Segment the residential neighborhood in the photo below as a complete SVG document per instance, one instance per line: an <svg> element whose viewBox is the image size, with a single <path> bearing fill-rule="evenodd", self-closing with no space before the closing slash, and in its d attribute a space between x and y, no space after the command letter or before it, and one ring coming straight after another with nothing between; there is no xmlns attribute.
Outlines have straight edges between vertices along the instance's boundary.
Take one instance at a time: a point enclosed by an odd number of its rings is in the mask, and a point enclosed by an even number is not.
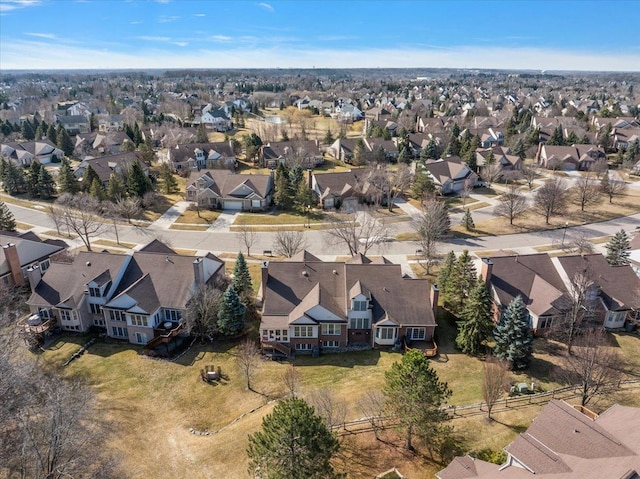
<svg viewBox="0 0 640 479"><path fill-rule="evenodd" d="M0 73L0 314L2 330L0 376L12 379L0 395L11 399L9 414L0 413L0 424L8 437L0 440L0 477L291 477L417 478L636 477L640 472L638 458L640 302L640 104L637 73L601 73L436 69L308 69L113 71ZM264 435L299 414L322 445L310 449L308 465L322 462L320 473L268 475L273 452ZM63 404L55 419L70 422L73 439L91 445L91 456L78 443L60 450L66 459L48 476L34 458L47 441L28 433L47 423L50 404ZM77 420L67 419L79 403ZM86 459L81 472L72 464Z"/></svg>

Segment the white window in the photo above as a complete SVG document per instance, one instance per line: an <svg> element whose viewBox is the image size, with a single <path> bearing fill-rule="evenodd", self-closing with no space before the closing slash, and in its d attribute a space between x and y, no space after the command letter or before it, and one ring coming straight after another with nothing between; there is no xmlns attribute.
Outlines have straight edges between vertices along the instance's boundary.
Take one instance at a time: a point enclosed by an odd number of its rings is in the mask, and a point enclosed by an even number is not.
<svg viewBox="0 0 640 479"><path fill-rule="evenodd" d="M322 334L325 335L340 335L341 333L341 326L338 324L322 324Z"/></svg>
<svg viewBox="0 0 640 479"><path fill-rule="evenodd" d="M376 336L378 339L385 340L395 339L396 335L396 328L386 327L381 327L376 329Z"/></svg>
<svg viewBox="0 0 640 479"><path fill-rule="evenodd" d="M45 272L49 267L50 265L50 261L49 259L45 259L47 260L42 261L39 265L41 272Z"/></svg>
<svg viewBox="0 0 640 479"><path fill-rule="evenodd" d="M105 325L105 320L102 318L98 318L94 319L93 323L95 326L104 327Z"/></svg>
<svg viewBox="0 0 640 479"><path fill-rule="evenodd" d="M135 335L135 342L139 344L145 344L148 342L147 339L147 335L144 333L136 332Z"/></svg>
<svg viewBox="0 0 640 479"><path fill-rule="evenodd" d="M308 343L297 343L295 347L296 350L310 350L312 349L312 345Z"/></svg>
<svg viewBox="0 0 640 479"><path fill-rule="evenodd" d="M426 337L426 328L409 328L407 329L407 333L406 335L408 339L413 340L424 340Z"/></svg>
<svg viewBox="0 0 640 479"><path fill-rule="evenodd" d="M38 315L43 319L49 319L50 317L50 312L48 309L44 308L38 308Z"/></svg>
<svg viewBox="0 0 640 479"><path fill-rule="evenodd" d="M101 297L100 289L98 288L89 287L89 295L92 297Z"/></svg>
<svg viewBox="0 0 640 479"><path fill-rule="evenodd" d="M114 310L109 310L109 314L110 320L115 321L125 321L125 316L122 311Z"/></svg>
<svg viewBox="0 0 640 479"><path fill-rule="evenodd" d="M59 310L59 315L61 320L66 321L70 321L74 319L74 316L72 311L68 310Z"/></svg>
<svg viewBox="0 0 640 479"><path fill-rule="evenodd" d="M357 311L367 311L368 301L363 301L353 300L352 310Z"/></svg>
<svg viewBox="0 0 640 479"><path fill-rule="evenodd" d="M266 341L288 342L288 333L289 333L288 329L271 329L267 330L262 330L262 339Z"/></svg>
<svg viewBox="0 0 640 479"><path fill-rule="evenodd" d="M294 326L294 332L293 337L312 337L313 335L313 327L311 326Z"/></svg>
<svg viewBox="0 0 640 479"><path fill-rule="evenodd" d="M113 336L120 337L128 337L128 331L126 327L119 327L113 326L112 329Z"/></svg>
<svg viewBox="0 0 640 479"><path fill-rule="evenodd" d="M322 341L322 346L325 348L338 348L339 346L339 341Z"/></svg>
<svg viewBox="0 0 640 479"><path fill-rule="evenodd" d="M101 309L99 304L89 303L89 309L92 314L100 314Z"/></svg>
<svg viewBox="0 0 640 479"><path fill-rule="evenodd" d="M140 326L147 327L148 325L148 318L147 316L137 315L130 315L131 317L131 324L135 326Z"/></svg>
<svg viewBox="0 0 640 479"><path fill-rule="evenodd" d="M553 321L553 317L540 317L538 320L538 329L546 329L551 327Z"/></svg>
<svg viewBox="0 0 640 479"><path fill-rule="evenodd" d="M252 207L255 208L260 208L261 206L261 200L252 200Z"/></svg>
<svg viewBox="0 0 640 479"><path fill-rule="evenodd" d="M369 323L369 319L367 318L351 318L350 321L350 329L368 329L370 328Z"/></svg>

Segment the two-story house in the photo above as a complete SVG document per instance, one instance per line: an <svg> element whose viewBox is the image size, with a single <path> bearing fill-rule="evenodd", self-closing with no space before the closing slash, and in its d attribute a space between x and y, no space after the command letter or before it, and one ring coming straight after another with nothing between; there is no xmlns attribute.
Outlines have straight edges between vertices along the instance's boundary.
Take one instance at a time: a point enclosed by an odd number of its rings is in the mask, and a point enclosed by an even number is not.
<svg viewBox="0 0 640 479"><path fill-rule="evenodd" d="M227 170L202 170L193 172L189 178L185 192L186 200L195 203L200 207L215 209L223 209L247 211L262 211L270 207L274 188L273 176L256 174L245 175L237 174Z"/></svg>
<svg viewBox="0 0 640 479"><path fill-rule="evenodd" d="M144 345L166 342L182 328L184 314L189 300L200 285L213 282L224 276L224 262L211 254L197 257L179 255L162 243L155 241L139 251L124 255L101 252L80 252L73 262L53 262L42 276L36 271L28 273L33 292L27 302L32 313L36 313L43 319L54 319L62 330L83 332L92 327L103 328L108 336Z"/></svg>
<svg viewBox="0 0 640 479"><path fill-rule="evenodd" d="M359 254L346 262L325 262L305 251L287 261L263 263L260 296L263 304L260 331L263 350L288 354L293 352L338 351L353 347L389 347L409 343L426 351L435 351L432 342L435 326L438 291L425 280L410 279L403 277L400 265L393 264L384 258L372 260Z"/></svg>

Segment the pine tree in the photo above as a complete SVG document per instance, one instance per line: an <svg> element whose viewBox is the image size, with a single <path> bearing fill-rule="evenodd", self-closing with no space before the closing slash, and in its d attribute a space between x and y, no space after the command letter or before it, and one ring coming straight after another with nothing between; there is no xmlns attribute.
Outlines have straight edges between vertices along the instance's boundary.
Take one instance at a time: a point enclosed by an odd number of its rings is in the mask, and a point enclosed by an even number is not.
<svg viewBox="0 0 640 479"><path fill-rule="evenodd" d="M465 229L465 230L469 231L474 230L475 226L470 210L467 208L461 220L461 224Z"/></svg>
<svg viewBox="0 0 640 479"><path fill-rule="evenodd" d="M208 137L208 135L204 124L202 123L201 122L196 131L196 143L207 143L209 142Z"/></svg>
<svg viewBox="0 0 640 479"><path fill-rule="evenodd" d="M444 300L446 305L454 314L458 315L461 313L463 306L476 282L477 273L468 250L464 250L457 260L454 266L446 288Z"/></svg>
<svg viewBox="0 0 640 479"><path fill-rule="evenodd" d="M162 182L162 191L166 194L171 194L175 192L178 186L178 184L174 176L168 163L164 162L160 165L159 174L159 178Z"/></svg>
<svg viewBox="0 0 640 479"><path fill-rule="evenodd" d="M51 198L54 194L56 185L54 179L44 165L40 165L37 182L37 195L41 198L45 200Z"/></svg>
<svg viewBox="0 0 640 479"><path fill-rule="evenodd" d="M58 190L61 194L65 193L76 194L80 189L80 185L71 168L69 160L66 157L62 159L58 174Z"/></svg>
<svg viewBox="0 0 640 479"><path fill-rule="evenodd" d="M324 143L329 145L333 143L335 140L332 133L330 128L329 128L326 133L324 139Z"/></svg>
<svg viewBox="0 0 640 479"><path fill-rule="evenodd" d="M54 144L57 144L57 135L55 127L52 124L48 126L46 134L47 138Z"/></svg>
<svg viewBox="0 0 640 479"><path fill-rule="evenodd" d="M107 197L112 201L116 201L125 197L126 193L125 187L120 177L117 174L113 173L110 176L107 188Z"/></svg>
<svg viewBox="0 0 640 479"><path fill-rule="evenodd" d="M8 160L3 176L3 185L5 192L11 195L19 194L24 192L26 187L26 182L24 173L22 168L17 166L12 161Z"/></svg>
<svg viewBox="0 0 640 479"><path fill-rule="evenodd" d="M291 191L288 170L284 164L279 164L275 176L276 176L275 183L274 203L281 209L288 210L293 206L293 196Z"/></svg>
<svg viewBox="0 0 640 479"><path fill-rule="evenodd" d="M0 201L0 231L15 231L16 227L15 219L12 213L4 202Z"/></svg>
<svg viewBox="0 0 640 479"><path fill-rule="evenodd" d="M244 319L246 308L240 299L232 283L224 293L223 298L218 314L218 320L217 325L219 330L223 335L232 336L240 334L244 329Z"/></svg>
<svg viewBox="0 0 640 479"><path fill-rule="evenodd" d="M100 201L104 201L106 194L101 182L96 176L92 181L88 191L89 195L95 198Z"/></svg>
<svg viewBox="0 0 640 479"><path fill-rule="evenodd" d="M530 327L530 322L529 315L521 296L519 295L511 301L502 315L499 323L494 329L493 334L495 342L494 355L498 358L509 362L512 368L517 370L526 368L532 355L533 349L533 336Z"/></svg>
<svg viewBox="0 0 640 479"><path fill-rule="evenodd" d="M249 459L249 476L265 479L338 479L331 465L331 458L339 451L340 443L317 414L303 399L293 397L280 401L263 420L261 430L249 436L247 455Z"/></svg>
<svg viewBox="0 0 640 479"><path fill-rule="evenodd" d="M142 198L146 192L151 191L152 187L150 180L145 174L139 162L135 161L130 165L127 181L127 192L130 197L137 197Z"/></svg>
<svg viewBox="0 0 640 479"><path fill-rule="evenodd" d="M524 161L526 154L526 149L524 143L521 138L519 138L514 146L513 151L514 155L518 156L522 162L523 161Z"/></svg>
<svg viewBox="0 0 640 479"><path fill-rule="evenodd" d="M82 188L85 192L89 192L93 184L94 180L98 180L99 182L99 177L91 165L88 165L85 170L83 175L82 182Z"/></svg>
<svg viewBox="0 0 640 479"><path fill-rule="evenodd" d="M41 164L37 161L32 161L28 168L26 169L25 174L25 185L26 191L30 198L36 198L38 195L38 178Z"/></svg>
<svg viewBox="0 0 640 479"><path fill-rule="evenodd" d="M623 229L613 235L615 236L606 244L606 259L610 265L624 265L629 264L630 250L631 250L630 243L630 239L625 230Z"/></svg>
<svg viewBox="0 0 640 479"><path fill-rule="evenodd" d="M478 279L476 285L471 291L468 299L464 306L460 315L461 320L458 324L458 333L456 339L456 345L463 353L468 354L475 355L480 353L483 346L491 336L493 329L491 296L485 283L482 279Z"/></svg>
<svg viewBox="0 0 640 479"><path fill-rule="evenodd" d="M449 294L448 289L450 285L450 279L453 273L454 268L456 263L456 256L454 251L450 251L447 255L438 273L436 280L439 287L441 296L443 300L443 303L447 306L445 299Z"/></svg>
<svg viewBox="0 0 640 479"><path fill-rule="evenodd" d="M74 151L74 146L73 142L65 129L60 125L58 125L56 136L56 145L64 152L65 156L71 156Z"/></svg>
<svg viewBox="0 0 640 479"><path fill-rule="evenodd" d="M295 193L294 201L296 208L301 212L305 212L311 205L312 207L313 199L312 192L305 181L299 181L297 189Z"/></svg>
<svg viewBox="0 0 640 479"><path fill-rule="evenodd" d="M248 267L243 254L239 251L234 268L233 286L240 297L246 300L251 298L253 291L251 278Z"/></svg>
<svg viewBox="0 0 640 479"><path fill-rule="evenodd" d="M35 132L33 127L31 123L27 120L22 123L21 130L21 134L24 139L28 141L31 141L35 139Z"/></svg>

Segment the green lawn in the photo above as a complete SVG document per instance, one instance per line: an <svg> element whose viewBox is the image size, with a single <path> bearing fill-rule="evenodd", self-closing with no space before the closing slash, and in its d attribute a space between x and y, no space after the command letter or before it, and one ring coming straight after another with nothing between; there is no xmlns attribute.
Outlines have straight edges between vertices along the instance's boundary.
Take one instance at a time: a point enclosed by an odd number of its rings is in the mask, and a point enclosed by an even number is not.
<svg viewBox="0 0 640 479"><path fill-rule="evenodd" d="M276 212L262 213L242 213L237 216L233 226L258 225L283 225L288 224L303 225L308 222L307 214L300 214L275 211ZM318 223L322 221L324 217L322 212L312 211L309 217L311 223Z"/></svg>

